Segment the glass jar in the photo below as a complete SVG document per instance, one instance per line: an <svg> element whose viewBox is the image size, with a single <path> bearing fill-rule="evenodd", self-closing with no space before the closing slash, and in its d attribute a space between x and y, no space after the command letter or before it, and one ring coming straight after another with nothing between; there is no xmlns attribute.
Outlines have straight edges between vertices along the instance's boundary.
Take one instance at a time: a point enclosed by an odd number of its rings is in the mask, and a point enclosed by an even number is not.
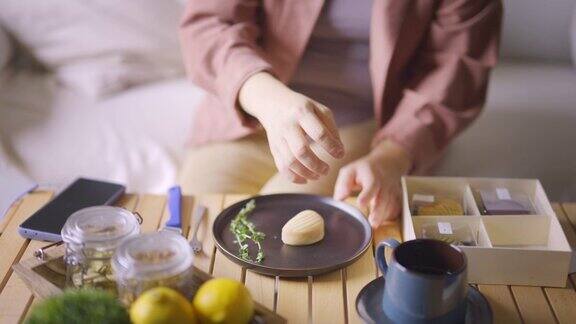
<svg viewBox="0 0 576 324"><path fill-rule="evenodd" d="M193 252L187 240L180 235L167 231L161 231L152 233L142 234L131 238L123 242L118 248L113 258L113 267L116 274L117 285L119 298L124 304L129 305L144 291L154 287L163 286L175 289L190 299L195 288L192 269L193 261Z"/></svg>
<svg viewBox="0 0 576 324"><path fill-rule="evenodd" d="M91 287L104 289L114 293L117 291L111 265L111 259L117 246L125 239L138 234L140 230L137 216L122 208L107 206L96 206L82 209L72 214L67 220L62 230L61 235L65 245L65 257L67 286L80 287Z"/></svg>

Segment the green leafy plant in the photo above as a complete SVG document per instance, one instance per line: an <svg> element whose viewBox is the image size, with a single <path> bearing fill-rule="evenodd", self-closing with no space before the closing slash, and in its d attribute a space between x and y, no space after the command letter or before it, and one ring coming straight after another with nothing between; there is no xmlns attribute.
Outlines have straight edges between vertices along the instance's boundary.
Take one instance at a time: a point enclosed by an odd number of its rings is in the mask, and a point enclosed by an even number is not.
<svg viewBox="0 0 576 324"><path fill-rule="evenodd" d="M70 289L59 295L46 299L34 307L25 322L27 324L74 324L78 323L87 324L130 324L130 319L127 311L124 307L112 294L104 291L93 289Z"/></svg>
<svg viewBox="0 0 576 324"><path fill-rule="evenodd" d="M258 250L256 258L256 262L259 263L264 259L264 253L262 249L261 243L265 236L264 232L257 231L254 224L248 220L248 215L256 208L255 200L252 199L242 208L232 221L230 225L230 231L234 234L236 239L235 242L239 244L239 254L240 258L246 261L252 262L248 249L248 240L252 240L257 246Z"/></svg>

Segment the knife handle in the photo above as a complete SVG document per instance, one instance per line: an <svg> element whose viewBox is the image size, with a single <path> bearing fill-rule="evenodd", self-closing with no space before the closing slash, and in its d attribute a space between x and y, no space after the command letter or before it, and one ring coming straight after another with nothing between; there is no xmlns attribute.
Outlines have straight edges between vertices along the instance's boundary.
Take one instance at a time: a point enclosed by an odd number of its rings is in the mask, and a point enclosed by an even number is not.
<svg viewBox="0 0 576 324"><path fill-rule="evenodd" d="M164 226L181 228L181 188L178 186L174 186L169 189L168 193L169 215L169 219Z"/></svg>

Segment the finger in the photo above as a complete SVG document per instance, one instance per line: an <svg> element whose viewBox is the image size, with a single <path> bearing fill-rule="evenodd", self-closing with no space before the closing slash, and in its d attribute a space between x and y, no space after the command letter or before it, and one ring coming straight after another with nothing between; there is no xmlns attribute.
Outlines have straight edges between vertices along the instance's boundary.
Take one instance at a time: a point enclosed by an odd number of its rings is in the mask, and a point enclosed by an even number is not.
<svg viewBox="0 0 576 324"><path fill-rule="evenodd" d="M298 127L291 131L288 136L285 137L287 143L293 155L308 169L314 173L319 174L327 174L329 167L326 163L319 158L311 149L308 142L302 129Z"/></svg>
<svg viewBox="0 0 576 324"><path fill-rule="evenodd" d="M368 218L369 222L373 228L378 228L381 224L383 218L382 215L385 204L384 205L383 200L384 198L382 194L382 190L380 190L373 198L370 202L370 210Z"/></svg>
<svg viewBox="0 0 576 324"><path fill-rule="evenodd" d="M350 196L355 189L357 185L356 184L356 168L344 167L339 172L335 186L334 195L334 199L338 200L342 200Z"/></svg>
<svg viewBox="0 0 576 324"><path fill-rule="evenodd" d="M284 161L283 156L276 147L278 146L274 146L271 150L275 163L278 168L280 174L285 178L294 183L301 184L306 184L307 180L304 177L300 176L289 169Z"/></svg>
<svg viewBox="0 0 576 324"><path fill-rule="evenodd" d="M316 180L320 177L317 174L311 171L302 164L294 155L291 151L286 140L283 139L278 147L280 153L283 157L283 161L282 164L284 168L289 170L299 176L309 180Z"/></svg>
<svg viewBox="0 0 576 324"><path fill-rule="evenodd" d="M282 175L290 181L297 184L306 184L307 182L307 180L305 178L298 175L289 169L284 170L286 171L281 172Z"/></svg>
<svg viewBox="0 0 576 324"><path fill-rule="evenodd" d="M320 119L317 114L311 111L304 114L300 122L301 126L307 135L320 145L323 149L331 155L336 158L340 158L344 156L344 151L343 146L339 139L335 138L324 124Z"/></svg>
<svg viewBox="0 0 576 324"><path fill-rule="evenodd" d="M401 206L402 202L401 195L401 188L398 183L398 186L394 186L388 187L387 191L383 193L383 199L382 201L385 206L385 211L383 214L383 223L389 222L395 220L399 215L401 211Z"/></svg>
<svg viewBox="0 0 576 324"><path fill-rule="evenodd" d="M319 103L315 103L319 110L317 110L319 118L323 121L325 125L334 137L340 140L339 132L331 110L325 106Z"/></svg>
<svg viewBox="0 0 576 324"><path fill-rule="evenodd" d="M400 212L400 206L399 197L395 195L389 191L385 191L381 190L378 194L378 197L371 203L372 205L371 211L369 215L369 222L371 223L372 227L376 228L380 226L393 221L397 217Z"/></svg>
<svg viewBox="0 0 576 324"><path fill-rule="evenodd" d="M380 185L375 176L373 172L368 172L368 170L362 170L365 172L359 172L358 177L357 175L357 180L362 188L361 192L359 193L358 200L360 206L364 208L367 207L370 202L373 198L377 196L377 195L380 190Z"/></svg>
<svg viewBox="0 0 576 324"><path fill-rule="evenodd" d="M315 111L320 119L322 120L332 135L337 138L340 139L338 129L331 110L327 107L321 104L322 103L315 102Z"/></svg>
<svg viewBox="0 0 576 324"><path fill-rule="evenodd" d="M388 198L383 200L386 205L385 210L381 224L391 223L400 215L401 209L401 197L396 191L391 191L384 197Z"/></svg>

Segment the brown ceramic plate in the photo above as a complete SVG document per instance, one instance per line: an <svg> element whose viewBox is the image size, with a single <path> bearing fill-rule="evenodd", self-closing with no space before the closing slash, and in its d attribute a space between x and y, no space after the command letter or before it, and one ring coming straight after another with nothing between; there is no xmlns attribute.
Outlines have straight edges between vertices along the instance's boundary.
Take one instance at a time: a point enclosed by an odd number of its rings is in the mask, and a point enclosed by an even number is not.
<svg viewBox="0 0 576 324"><path fill-rule="evenodd" d="M255 197L241 201L225 209L214 221L213 232L217 248L232 261L256 272L264 274L285 277L302 277L321 274L345 267L355 261L368 249L372 236L371 227L361 212L348 204L325 197L305 194L274 194ZM255 224L258 230L263 232L267 235L262 243L265 259L260 263L246 261L238 257L238 246L229 227L232 220L242 208L251 199L255 199L256 203L255 209L247 218ZM323 240L314 244L306 246L293 246L285 245L281 239L281 230L287 221L299 212L306 209L311 209L323 216L325 225L325 236ZM250 242L249 249L250 255L254 260L257 250L256 246Z"/></svg>

